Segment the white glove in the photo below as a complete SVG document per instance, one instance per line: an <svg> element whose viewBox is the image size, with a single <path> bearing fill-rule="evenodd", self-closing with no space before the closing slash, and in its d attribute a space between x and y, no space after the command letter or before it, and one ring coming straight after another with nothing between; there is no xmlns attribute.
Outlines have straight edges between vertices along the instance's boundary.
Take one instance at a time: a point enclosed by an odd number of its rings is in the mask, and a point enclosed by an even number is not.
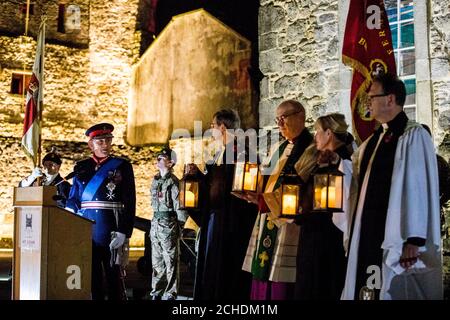
<svg viewBox="0 0 450 320"><path fill-rule="evenodd" d="M35 167L33 170L32 174L30 175L35 179L39 177L42 177L43 175L42 169L38 167Z"/></svg>
<svg viewBox="0 0 450 320"><path fill-rule="evenodd" d="M118 232L115 232L113 237L109 245L110 249L116 249L122 246L123 245L126 238L126 235L122 233Z"/></svg>
<svg viewBox="0 0 450 320"><path fill-rule="evenodd" d="M43 175L42 172L41 168L37 167L35 168L34 168L30 176L29 176L21 181L20 187L28 187L32 185L33 183L37 178L37 177L41 177Z"/></svg>

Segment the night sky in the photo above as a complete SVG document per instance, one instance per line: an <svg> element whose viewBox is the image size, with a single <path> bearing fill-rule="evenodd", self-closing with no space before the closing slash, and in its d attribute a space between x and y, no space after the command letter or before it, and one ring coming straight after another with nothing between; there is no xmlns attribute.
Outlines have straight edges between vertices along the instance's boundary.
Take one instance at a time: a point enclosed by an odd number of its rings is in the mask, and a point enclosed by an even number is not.
<svg viewBox="0 0 450 320"><path fill-rule="evenodd" d="M163 30L165 26L169 23L172 17L179 14L202 8L251 41L252 45L252 51L251 66L249 70L249 74L255 90L259 91L259 81L263 78L259 69L258 34L258 18L259 0L160 0L157 2L156 15L156 35Z"/></svg>
<svg viewBox="0 0 450 320"><path fill-rule="evenodd" d="M203 8L217 18L253 42L257 44L258 26L258 14L259 0L159 0L156 12L156 32L159 33L170 21L172 16L201 8Z"/></svg>

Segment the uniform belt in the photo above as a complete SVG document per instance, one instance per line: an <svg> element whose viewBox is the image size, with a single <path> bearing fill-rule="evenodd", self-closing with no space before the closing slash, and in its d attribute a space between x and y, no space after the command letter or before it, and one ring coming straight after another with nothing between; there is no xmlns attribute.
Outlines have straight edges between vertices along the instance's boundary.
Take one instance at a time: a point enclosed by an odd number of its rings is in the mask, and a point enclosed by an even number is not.
<svg viewBox="0 0 450 320"><path fill-rule="evenodd" d="M176 212L174 211L155 211L153 217L156 218L161 218L176 217Z"/></svg>
<svg viewBox="0 0 450 320"><path fill-rule="evenodd" d="M123 209L124 207L123 203L119 202L99 201L85 201L81 203L81 208L84 209Z"/></svg>

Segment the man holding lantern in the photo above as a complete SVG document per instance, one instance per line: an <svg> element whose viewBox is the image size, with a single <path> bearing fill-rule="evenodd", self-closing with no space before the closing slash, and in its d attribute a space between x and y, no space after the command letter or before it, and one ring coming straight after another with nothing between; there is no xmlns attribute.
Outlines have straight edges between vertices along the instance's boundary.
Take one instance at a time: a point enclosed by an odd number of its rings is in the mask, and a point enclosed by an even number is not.
<svg viewBox="0 0 450 320"><path fill-rule="evenodd" d="M258 205L259 211L248 246L246 255L243 265L243 270L250 272L253 278L251 290L251 300L286 300L293 298L294 284L296 280L296 262L297 246L300 228L290 219L280 218L280 203L275 200L279 197L273 195L280 193L283 176L298 174L305 182L316 162L312 161L308 166L298 167L297 162L314 139L305 126L305 108L296 100L286 100L277 107L275 122L279 127L281 135L286 139L275 146L264 164L266 168L262 189L262 194L248 192L239 196ZM315 148L309 148L308 154L313 159L316 152ZM296 213L298 209L298 204L295 209Z"/></svg>

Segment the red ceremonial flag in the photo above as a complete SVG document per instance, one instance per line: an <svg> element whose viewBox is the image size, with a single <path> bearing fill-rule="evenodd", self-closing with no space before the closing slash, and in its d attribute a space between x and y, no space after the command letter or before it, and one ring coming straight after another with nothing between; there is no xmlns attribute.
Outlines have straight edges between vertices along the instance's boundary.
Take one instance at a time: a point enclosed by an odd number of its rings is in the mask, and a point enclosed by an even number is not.
<svg viewBox="0 0 450 320"><path fill-rule="evenodd" d="M350 0L349 12L348 13L343 45L342 57L343 63L353 68L353 76L351 90L351 101L353 129L357 140L362 142L371 135L376 125L376 121L372 119L366 106L367 98L367 93L372 82L372 76L380 72L388 72L396 75L395 57L393 47L391 33L383 0Z"/></svg>
<svg viewBox="0 0 450 320"><path fill-rule="evenodd" d="M43 87L44 61L45 30L45 26L44 22L41 26L37 40L36 57L33 66L32 75L27 90L26 102L25 109L24 128L22 140L22 144L27 154L33 159L34 165L37 165L37 158L40 141L40 124L39 117L40 109L42 105Z"/></svg>

